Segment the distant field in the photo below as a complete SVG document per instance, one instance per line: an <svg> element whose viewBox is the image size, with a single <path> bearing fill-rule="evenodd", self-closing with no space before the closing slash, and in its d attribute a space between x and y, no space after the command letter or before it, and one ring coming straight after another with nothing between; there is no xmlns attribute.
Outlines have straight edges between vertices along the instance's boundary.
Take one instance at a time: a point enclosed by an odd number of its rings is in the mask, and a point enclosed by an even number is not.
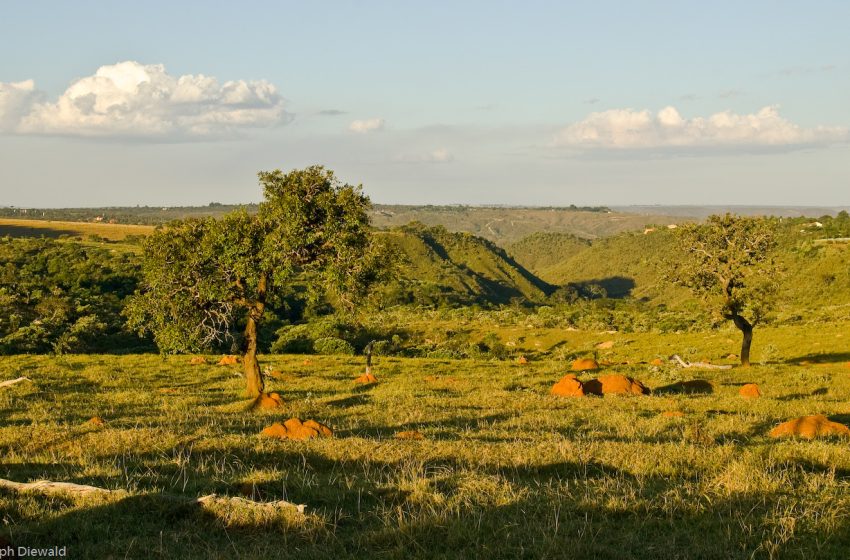
<svg viewBox="0 0 850 560"><path fill-rule="evenodd" d="M97 236L110 241L121 241L132 235L148 235L153 232L154 226L124 224L115 224L63 221L0 218L0 236L25 237L41 237L58 238L62 236L79 237Z"/></svg>
<svg viewBox="0 0 850 560"><path fill-rule="evenodd" d="M34 380L0 390L0 477L17 481L46 479L128 490L128 496L49 498L0 492L0 535L23 547L67 544L69 558L413 558L742 558L844 558L850 548L850 450L847 439L773 440L766 432L791 416L821 413L846 424L850 421L850 358L846 324L763 329L756 334L763 365L722 371L690 370L641 363L677 350L689 359L720 356L735 348L727 334L645 335L570 332L569 346L587 351L600 341L615 341L599 358L632 364L607 366L606 372L636 376L656 392L650 396L561 399L548 392L569 366L558 359L532 362L377 358L378 385L358 388L352 380L363 368L362 358L277 355L262 358L283 374L268 385L285 399L284 409L252 413L240 395L243 383L233 367L189 366L187 356L21 356L0 358L2 380L23 375ZM309 506L306 515L289 512L256 514L239 504L212 511L189 507L179 501L212 493L262 501L284 499ZM335 437L301 442L266 439L258 434L264 427L293 416L315 419L334 428ZM742 399L737 391L744 382L758 382L765 396L757 400ZM699 394L676 393L675 382L703 379ZM415 429L424 440L399 440L394 434ZM86 422L95 414L105 420L103 427ZM682 412L682 417L665 417L667 411ZM518 335L504 332L505 342Z"/></svg>

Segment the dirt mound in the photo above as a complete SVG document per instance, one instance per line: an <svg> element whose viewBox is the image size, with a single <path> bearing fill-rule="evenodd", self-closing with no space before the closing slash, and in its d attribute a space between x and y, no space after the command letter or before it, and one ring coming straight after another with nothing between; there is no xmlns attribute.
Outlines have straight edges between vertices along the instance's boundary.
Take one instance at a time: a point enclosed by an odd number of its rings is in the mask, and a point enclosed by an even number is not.
<svg viewBox="0 0 850 560"><path fill-rule="evenodd" d="M760 390L757 384L749 383L742 386L739 391L739 396L747 398L760 398L761 394Z"/></svg>
<svg viewBox="0 0 850 560"><path fill-rule="evenodd" d="M551 390L551 395L570 397L581 397L585 395L585 393L582 382L573 374L566 375L553 386Z"/></svg>
<svg viewBox="0 0 850 560"><path fill-rule="evenodd" d="M649 394L650 390L639 381L633 379L619 374L613 374L600 377L583 383L584 393L597 395L618 394L631 394L642 395Z"/></svg>
<svg viewBox="0 0 850 560"><path fill-rule="evenodd" d="M104 419L98 416L94 416L87 421L86 424L97 427L101 427L105 425L106 423Z"/></svg>
<svg viewBox="0 0 850 560"><path fill-rule="evenodd" d="M278 423L273 424L262 430L261 435L281 439L305 440L320 437L329 437L333 435L332 430L326 426L313 420L308 420L303 422L297 418L291 418L282 424Z"/></svg>
<svg viewBox="0 0 850 560"><path fill-rule="evenodd" d="M519 356L518 360L516 361L520 364L526 364L528 363L528 359L524 356Z"/></svg>
<svg viewBox="0 0 850 560"><path fill-rule="evenodd" d="M599 369L599 365L597 361L593 359L578 359L573 362L571 369L574 371L582 371L597 370Z"/></svg>
<svg viewBox="0 0 850 560"><path fill-rule="evenodd" d="M234 355L224 355L220 360L217 365L235 365L239 363L239 358Z"/></svg>
<svg viewBox="0 0 850 560"><path fill-rule="evenodd" d="M733 360L737 360L739 355L732 353L728 355L727 354L726 359Z"/></svg>
<svg viewBox="0 0 850 560"><path fill-rule="evenodd" d="M650 365L657 366L661 366L665 363L664 362L663 360L659 358L654 358L650 363Z"/></svg>
<svg viewBox="0 0 850 560"><path fill-rule="evenodd" d="M371 373L366 373L356 378L353 382L360 384L369 384L378 382L377 378Z"/></svg>
<svg viewBox="0 0 850 560"><path fill-rule="evenodd" d="M395 439L418 440L422 440L425 439L423 434L418 431L413 430L411 431L403 431L395 433L394 436Z"/></svg>
<svg viewBox="0 0 850 560"><path fill-rule="evenodd" d="M833 436L850 436L850 428L842 424L830 421L825 415L811 415L792 419L777 426L768 434L773 438L793 436L809 439L816 437Z"/></svg>
<svg viewBox="0 0 850 560"><path fill-rule="evenodd" d="M258 396L253 405L253 408L258 409L274 409L283 406L283 401L279 394L274 392L268 394L264 393Z"/></svg>
<svg viewBox="0 0 850 560"><path fill-rule="evenodd" d="M680 411L665 411L661 413L661 416L666 417L685 417L686 415L684 412Z"/></svg>
<svg viewBox="0 0 850 560"><path fill-rule="evenodd" d="M195 356L190 359L190 365L201 365L208 364L208 362L206 358L202 356Z"/></svg>
<svg viewBox="0 0 850 560"><path fill-rule="evenodd" d="M308 366L312 364L312 361L308 359L306 359L303 362L303 364L304 366Z"/></svg>
<svg viewBox="0 0 850 560"><path fill-rule="evenodd" d="M615 343L613 340L609 340L600 343L595 346L596 349L610 349L614 347Z"/></svg>

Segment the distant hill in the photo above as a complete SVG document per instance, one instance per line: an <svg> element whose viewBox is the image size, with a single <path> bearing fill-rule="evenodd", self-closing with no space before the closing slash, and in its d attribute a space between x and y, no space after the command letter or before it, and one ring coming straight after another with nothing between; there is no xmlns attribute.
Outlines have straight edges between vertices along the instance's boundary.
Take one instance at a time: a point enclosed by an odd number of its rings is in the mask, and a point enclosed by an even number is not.
<svg viewBox="0 0 850 560"><path fill-rule="evenodd" d="M592 239L613 235L625 231L642 230L647 223L665 224L682 221L683 217L622 212L613 212L604 207L510 207L377 205L371 211L372 224L377 228L388 229L419 221L428 226L442 226L452 232L468 232L503 245L517 241L533 233L540 232L569 233L583 238ZM207 206L191 207L136 207L114 208L40 209L0 208L0 217L19 219L57 220L90 222L98 219L124 224L160 225L172 220L193 217L219 216L238 208L244 207L250 212L256 211L257 205L252 204L241 206L213 204Z"/></svg>
<svg viewBox="0 0 850 560"><path fill-rule="evenodd" d="M403 264L397 280L391 282L386 295L389 303L467 304L472 303L507 303L516 297L534 301L542 301L554 288L536 277L510 257L505 251L488 240L466 233L450 232L441 226L429 227L422 224L410 224L381 233L402 256Z"/></svg>

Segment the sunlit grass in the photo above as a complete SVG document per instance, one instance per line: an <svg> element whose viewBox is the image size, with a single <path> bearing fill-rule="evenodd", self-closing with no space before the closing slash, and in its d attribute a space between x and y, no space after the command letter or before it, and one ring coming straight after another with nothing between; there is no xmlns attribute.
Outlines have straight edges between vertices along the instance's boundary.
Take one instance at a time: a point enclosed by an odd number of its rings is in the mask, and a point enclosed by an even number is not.
<svg viewBox="0 0 850 560"><path fill-rule="evenodd" d="M21 546L68 544L70 557L347 557L489 557L745 558L756 557L840 558L850 546L850 441L837 439L813 441L773 440L766 435L772 426L795 415L821 413L850 424L850 371L843 332L847 324L757 331L756 359L766 363L745 369L698 371L640 363L677 352L688 358L733 363L719 358L735 350L734 330L673 336L564 332L575 353L590 352L602 339L616 342L598 357L614 362L606 370L636 377L655 390L689 378L712 382L712 393L687 395L661 391L647 397L557 399L547 393L569 364L543 355L529 362L377 358L378 385L357 388L352 380L364 368L360 358L284 356L264 357L285 379L267 381L287 401L284 410L251 412L234 367L188 366L188 357L128 356L24 356L0 358L3 379L25 375L34 381L0 390L0 477L20 481L48 478L130 491L128 497L72 499L0 494L2 534ZM241 509L205 511L181 505L180 499L212 493L308 504L308 514L260 515ZM263 427L291 416L315 419L335 429L335 437L304 442L269 440L257 435ZM758 382L765 397L747 401L737 395L743 382ZM397 440L395 432L420 431L424 440ZM99 428L86 421L100 415L107 423ZM684 411L685 417L661 416L671 410Z"/></svg>

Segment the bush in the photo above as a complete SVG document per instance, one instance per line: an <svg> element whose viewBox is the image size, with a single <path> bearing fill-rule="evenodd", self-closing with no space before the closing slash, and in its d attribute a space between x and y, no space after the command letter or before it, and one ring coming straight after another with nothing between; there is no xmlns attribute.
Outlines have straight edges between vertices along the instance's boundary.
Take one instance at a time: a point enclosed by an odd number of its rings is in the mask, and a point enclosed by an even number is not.
<svg viewBox="0 0 850 560"><path fill-rule="evenodd" d="M348 342L342 339L334 337L324 337L316 339L313 343L313 348L318 354L335 355L354 355L355 353L354 347Z"/></svg>

